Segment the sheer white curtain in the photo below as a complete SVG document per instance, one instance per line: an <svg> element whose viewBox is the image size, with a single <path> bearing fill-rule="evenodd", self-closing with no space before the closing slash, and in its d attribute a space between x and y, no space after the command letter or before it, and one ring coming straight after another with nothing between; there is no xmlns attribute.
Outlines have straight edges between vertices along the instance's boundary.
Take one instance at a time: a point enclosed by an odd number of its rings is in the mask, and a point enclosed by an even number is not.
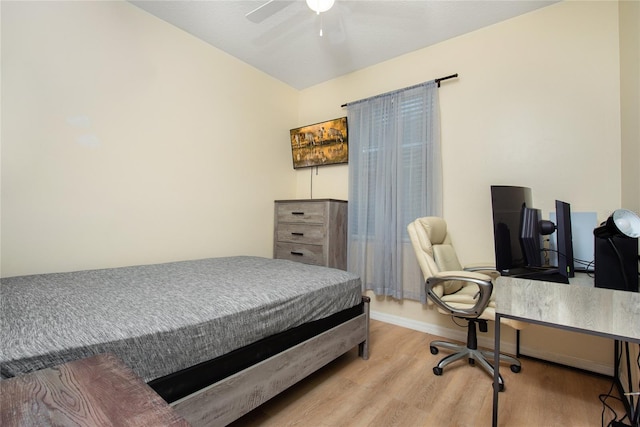
<svg viewBox="0 0 640 427"><path fill-rule="evenodd" d="M349 146L348 270L360 275L364 289L374 291L376 295L385 295L400 299L411 299L426 302L422 276L406 231L408 223L419 217L433 215L440 216L442 211L442 184L438 91L436 82L426 83L348 104Z"/></svg>

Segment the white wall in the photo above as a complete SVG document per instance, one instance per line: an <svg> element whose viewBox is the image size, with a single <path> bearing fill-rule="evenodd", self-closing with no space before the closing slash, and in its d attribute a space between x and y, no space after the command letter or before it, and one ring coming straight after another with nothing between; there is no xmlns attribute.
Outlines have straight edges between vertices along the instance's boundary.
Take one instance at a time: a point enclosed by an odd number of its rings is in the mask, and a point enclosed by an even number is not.
<svg viewBox="0 0 640 427"><path fill-rule="evenodd" d="M570 1L550 6L391 60L302 91L300 101L300 125L346 114L340 104L457 72L460 78L443 82L440 92L444 182L444 213L462 262L493 260L493 241L489 185L495 184L531 186L535 204L547 216L556 198L570 202L574 211L596 211L602 218L621 205L620 56L619 58L618 2L592 2ZM571 334L565 339L549 339L551 331L532 327L523 332L523 346L529 353L605 372L612 359L609 343L604 340ZM378 316L436 330L452 326L450 321L417 303L376 297L372 307ZM348 166L322 169L314 179L314 188L326 189L322 196L346 197ZM297 172L299 197L304 197L309 175ZM569 345L553 344L568 339Z"/></svg>
<svg viewBox="0 0 640 427"><path fill-rule="evenodd" d="M288 130L296 125L299 92L125 2L2 2L2 276L105 267L239 254L272 256L273 199L294 197L295 177L291 166Z"/></svg>

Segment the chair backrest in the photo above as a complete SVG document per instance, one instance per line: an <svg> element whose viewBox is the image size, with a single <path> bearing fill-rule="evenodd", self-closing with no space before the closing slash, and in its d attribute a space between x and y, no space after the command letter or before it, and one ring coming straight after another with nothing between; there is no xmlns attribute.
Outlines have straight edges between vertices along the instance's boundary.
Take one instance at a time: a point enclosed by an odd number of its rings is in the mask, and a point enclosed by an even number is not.
<svg viewBox="0 0 640 427"><path fill-rule="evenodd" d="M423 217L417 219L408 225L407 229L419 264L425 280L437 273L443 271L459 271L463 269L458 259L447 231L446 221L439 217ZM458 282L445 282L444 293L447 294L458 291L462 285Z"/></svg>
<svg viewBox="0 0 640 427"><path fill-rule="evenodd" d="M407 229L419 264L425 280L432 278L437 274L444 271L459 272L463 269L460 264L454 250L447 232L446 222L442 218L436 217L425 217L417 219L408 225ZM491 297L492 286L486 295L481 294L473 308L461 308L458 300L455 305L449 306L440 298L444 295L452 294L471 283L468 279L458 280L460 274L451 274L457 279L449 280L435 280L436 284L430 288L432 293L427 292L429 299L429 303L435 303L445 311L459 317L480 317L470 313L481 313L481 319L492 320L495 316L494 309L486 309ZM489 267L478 269L480 276L485 276L485 280L490 280L494 272ZM516 329L522 329L523 324L517 321L503 318L501 322L507 324Z"/></svg>

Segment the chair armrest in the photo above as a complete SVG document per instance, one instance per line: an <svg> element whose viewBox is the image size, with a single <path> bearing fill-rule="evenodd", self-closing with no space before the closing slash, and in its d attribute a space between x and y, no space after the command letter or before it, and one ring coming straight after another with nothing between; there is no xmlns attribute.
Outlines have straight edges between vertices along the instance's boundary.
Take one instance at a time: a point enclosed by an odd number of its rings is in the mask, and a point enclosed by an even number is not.
<svg viewBox="0 0 640 427"><path fill-rule="evenodd" d="M490 276L480 273L465 271L442 271L428 278L425 283L425 287L427 295L437 306L453 315L460 317L476 318L480 316L485 309L489 304L493 288L493 284ZM449 305L434 291L434 287L443 282L454 280L473 283L477 285L479 290L478 296L474 297L476 303L470 308L460 308Z"/></svg>
<svg viewBox="0 0 640 427"><path fill-rule="evenodd" d="M495 271L496 269L494 264L486 262L481 262L483 263L474 263L465 265L464 268L465 271L476 271L480 270Z"/></svg>
<svg viewBox="0 0 640 427"><path fill-rule="evenodd" d="M500 276L500 273L495 269L495 265L488 263L475 263L469 264L464 266L464 271L478 272L490 276L493 280Z"/></svg>

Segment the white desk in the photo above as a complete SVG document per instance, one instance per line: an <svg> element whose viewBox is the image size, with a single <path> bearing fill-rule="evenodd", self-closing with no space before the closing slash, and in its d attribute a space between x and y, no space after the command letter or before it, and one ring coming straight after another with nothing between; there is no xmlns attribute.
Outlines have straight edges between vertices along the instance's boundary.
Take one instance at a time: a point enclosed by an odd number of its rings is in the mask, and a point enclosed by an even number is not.
<svg viewBox="0 0 640 427"><path fill-rule="evenodd" d="M572 280L570 285L558 283L507 277L499 277L494 285L496 308L494 361L493 426L497 427L498 418L499 382L500 318L505 317L531 323L606 337L622 341L640 343L640 293L598 288L593 287L591 278L584 276Z"/></svg>

